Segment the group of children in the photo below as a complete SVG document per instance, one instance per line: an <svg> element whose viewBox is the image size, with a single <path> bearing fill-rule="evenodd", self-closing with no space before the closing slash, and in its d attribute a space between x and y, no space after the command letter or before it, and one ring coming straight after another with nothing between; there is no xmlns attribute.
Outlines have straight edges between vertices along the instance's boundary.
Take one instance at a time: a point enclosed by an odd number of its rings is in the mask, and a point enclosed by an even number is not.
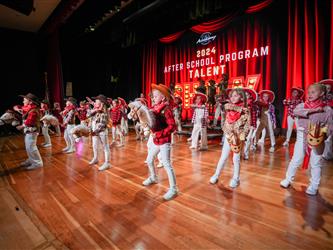
<svg viewBox="0 0 333 250"><path fill-rule="evenodd" d="M284 146L289 146L290 139L294 124L296 124L297 136L294 153L287 170L285 179L281 181L280 186L287 188L292 182L298 167L304 162L305 169L310 163L311 171L311 177L310 184L306 192L311 195L316 195L319 185L323 153L332 154L333 113L332 108L332 95L329 91L333 84L333 80L327 80L312 84L308 87L307 100L303 102L304 91L299 88L292 88L291 97L283 101L288 111L287 116L288 130ZM274 131L276 121L273 103L275 98L274 92L267 90L261 90L258 95L252 88L234 88L225 90L225 98L216 104L221 105L219 112L222 113L223 147L215 172L208 182L216 184L231 151L234 170L233 176L229 184L232 189L240 185L240 171L241 159L249 159L249 149L255 150L260 137L266 130L269 134L271 145L269 152L273 153L275 149L275 140ZM104 170L110 167L110 148L108 140L108 129L112 127L112 139L114 143L118 135L120 139L119 146L124 146L123 136L128 132L127 117L127 103L120 98L111 100L102 94L92 99L87 98L88 102L80 102L80 107L77 107L75 99L71 97L66 100L66 107L60 113L63 120L62 124L66 146L63 151L67 153L75 152L75 142L71 133L77 117L90 128L91 132L93 148L93 158L89 164L96 164L98 160L98 143L102 144L105 156L104 161L98 170ZM143 183L144 187L157 183L154 161L157 155L168 176L169 188L163 199L169 200L175 197L178 193L175 174L170 157L172 136L178 128L175 117L175 109L179 108L177 104L170 88L163 84L152 84L152 105L149 110L154 118L154 125L150 127L147 161L149 176ZM40 117L37 98L31 94L24 96L22 111L23 115L23 124L16 128L24 129L26 147L29 159L22 164L30 170L43 165L36 143L39 127L39 121ZM208 98L201 92L196 92L193 98L193 119L193 129L191 137L191 149L207 150L207 128L210 122L206 103ZM148 106L144 97L139 97L143 105ZM46 146L51 143L47 139Z"/></svg>

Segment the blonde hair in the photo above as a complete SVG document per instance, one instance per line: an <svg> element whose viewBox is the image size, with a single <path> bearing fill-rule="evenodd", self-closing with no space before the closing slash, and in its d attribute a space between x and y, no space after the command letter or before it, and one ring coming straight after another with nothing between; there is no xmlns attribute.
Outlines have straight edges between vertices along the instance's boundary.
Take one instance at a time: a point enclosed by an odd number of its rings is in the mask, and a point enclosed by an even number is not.
<svg viewBox="0 0 333 250"><path fill-rule="evenodd" d="M231 96L233 92L237 92L237 94L241 96L241 99L243 102L244 107L247 107L247 98L244 90L240 88L235 88L231 90L229 94L229 99L230 97Z"/></svg>
<svg viewBox="0 0 333 250"><path fill-rule="evenodd" d="M321 83L316 83L318 82L314 83L313 83L309 85L307 89L311 88L312 87L319 89L322 93L326 94L327 90L325 85Z"/></svg>

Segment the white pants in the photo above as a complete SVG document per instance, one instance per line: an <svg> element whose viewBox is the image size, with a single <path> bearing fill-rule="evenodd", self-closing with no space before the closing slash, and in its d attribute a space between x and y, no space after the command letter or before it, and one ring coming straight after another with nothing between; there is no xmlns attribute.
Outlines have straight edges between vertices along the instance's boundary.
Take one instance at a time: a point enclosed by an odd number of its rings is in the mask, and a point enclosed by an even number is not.
<svg viewBox="0 0 333 250"><path fill-rule="evenodd" d="M154 144L153 140L152 133L150 133L147 144L148 153L149 153L149 151L150 147ZM157 156L159 162L162 163L162 161L161 152L159 152ZM148 154L147 156L146 160L148 163Z"/></svg>
<svg viewBox="0 0 333 250"><path fill-rule="evenodd" d="M66 149L71 151L74 150L75 150L75 140L71 132L71 130L76 126L73 124L68 124L66 127L65 131L64 132L64 137L66 144Z"/></svg>
<svg viewBox="0 0 333 250"><path fill-rule="evenodd" d="M37 143L37 139L38 133L29 133L25 134L25 146L28 157L27 161L25 162L31 164L31 166L43 166L43 162L40 154L36 144Z"/></svg>
<svg viewBox="0 0 333 250"><path fill-rule="evenodd" d="M44 124L42 127L42 133L44 137L44 143L47 144L51 144L51 141L48 130L49 128L49 126Z"/></svg>
<svg viewBox="0 0 333 250"><path fill-rule="evenodd" d="M229 156L231 149L226 137L225 137L224 141L220 158L215 171L215 175L218 177L221 173ZM233 167L234 165L233 179L238 180L239 180L240 168L240 153L233 153Z"/></svg>
<svg viewBox="0 0 333 250"><path fill-rule="evenodd" d="M251 126L250 129L248 136L247 136L244 148L244 155L247 159L249 156L250 147L253 142L253 138L255 135L256 128L255 130L255 128Z"/></svg>
<svg viewBox="0 0 333 250"><path fill-rule="evenodd" d="M325 141L325 147L324 151L323 156L325 159L329 160L333 159L333 147L332 149L333 138L331 134Z"/></svg>
<svg viewBox="0 0 333 250"><path fill-rule="evenodd" d="M123 133L123 134L127 135L128 133L128 120L123 117L122 116L121 123L121 129Z"/></svg>
<svg viewBox="0 0 333 250"><path fill-rule="evenodd" d="M294 178L298 167L303 163L306 152L305 151L304 143L305 143L304 139L305 135L303 129L297 129L297 135L296 142L294 148L294 153L292 158L289 164L286 174L286 178L290 183ZM321 177L322 155L319 155L316 150L311 150L310 159L309 163L311 171L311 175L310 184L313 188L318 189Z"/></svg>
<svg viewBox="0 0 333 250"><path fill-rule="evenodd" d="M216 107L214 117L213 125L216 126L217 122L219 117L221 116L221 127L223 123L222 119L223 119L222 105L220 104L219 103Z"/></svg>
<svg viewBox="0 0 333 250"><path fill-rule="evenodd" d="M92 136L93 152L93 158L94 160L98 160L98 152L99 142L101 143L103 148L105 157L104 160L105 163L109 163L110 161L110 148L108 138L108 131L106 128L105 130L101 132L97 135L96 136Z"/></svg>
<svg viewBox="0 0 333 250"><path fill-rule="evenodd" d="M119 124L115 126L112 126L112 142L115 142L117 138L118 135L120 139L120 144L123 145L124 143L124 137L123 133L121 129L121 125Z"/></svg>
<svg viewBox="0 0 333 250"><path fill-rule="evenodd" d="M192 147L198 148L199 136L200 133L201 141L201 148L207 148L207 129L205 126L203 129L201 124L194 124L194 126L192 132Z"/></svg>
<svg viewBox="0 0 333 250"><path fill-rule="evenodd" d="M291 116L287 116L287 127L288 125L287 129L286 140L288 143L290 140L291 135L293 130L294 124L295 122L296 128L297 130L297 119L292 118Z"/></svg>
<svg viewBox="0 0 333 250"><path fill-rule="evenodd" d="M170 156L171 152L171 147L170 143L166 143L161 145L155 145L153 142L152 144L149 148L147 160L148 170L149 168L149 174L152 179L156 179L157 178L154 166L154 160L156 156L160 153L163 166L167 173L169 182L169 185L171 189L175 189L176 187L176 179L175 174L173 168L171 164Z"/></svg>

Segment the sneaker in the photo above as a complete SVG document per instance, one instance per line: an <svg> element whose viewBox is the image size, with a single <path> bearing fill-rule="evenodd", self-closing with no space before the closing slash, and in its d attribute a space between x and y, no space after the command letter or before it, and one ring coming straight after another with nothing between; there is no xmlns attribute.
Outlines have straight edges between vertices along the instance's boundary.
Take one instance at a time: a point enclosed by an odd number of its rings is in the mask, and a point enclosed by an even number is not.
<svg viewBox="0 0 333 250"><path fill-rule="evenodd" d="M30 160L27 160L19 164L19 167L27 167L31 165L32 164L28 161Z"/></svg>
<svg viewBox="0 0 333 250"><path fill-rule="evenodd" d="M270 147L269 151L270 153L274 153L275 151L275 147Z"/></svg>
<svg viewBox="0 0 333 250"><path fill-rule="evenodd" d="M157 179L156 178L148 177L145 181L144 180L142 184L145 186L148 186L154 184L158 183L157 182Z"/></svg>
<svg viewBox="0 0 333 250"><path fill-rule="evenodd" d="M93 165L98 163L98 159L94 158L89 162L89 165Z"/></svg>
<svg viewBox="0 0 333 250"><path fill-rule="evenodd" d="M40 145L42 148L45 144L46 145L45 141L44 143L41 143Z"/></svg>
<svg viewBox="0 0 333 250"><path fill-rule="evenodd" d="M41 147L46 148L52 147L52 144L50 143L46 144L41 145L43 146Z"/></svg>
<svg viewBox="0 0 333 250"><path fill-rule="evenodd" d="M190 146L189 149L196 149L198 148L194 146Z"/></svg>
<svg viewBox="0 0 333 250"><path fill-rule="evenodd" d="M289 187L291 183L288 179L285 179L280 182L280 186L284 188L288 188Z"/></svg>
<svg viewBox="0 0 333 250"><path fill-rule="evenodd" d="M187 139L187 142L191 142L192 140L191 136L190 138Z"/></svg>
<svg viewBox="0 0 333 250"><path fill-rule="evenodd" d="M244 160L248 160L249 158L249 156L248 155L244 155L243 158Z"/></svg>
<svg viewBox="0 0 333 250"><path fill-rule="evenodd" d="M44 166L42 165L32 165L28 166L24 169L29 170L33 170Z"/></svg>
<svg viewBox="0 0 333 250"><path fill-rule="evenodd" d="M163 168L163 165L160 161L157 166L157 168Z"/></svg>
<svg viewBox="0 0 333 250"><path fill-rule="evenodd" d="M287 141L286 141L281 145L284 147L288 147L289 146L289 142Z"/></svg>
<svg viewBox="0 0 333 250"><path fill-rule="evenodd" d="M69 147L66 147L62 149L62 152L67 152L69 149Z"/></svg>
<svg viewBox="0 0 333 250"><path fill-rule="evenodd" d="M240 183L239 179L233 179L235 178L231 179L230 183L229 184L230 187L232 188L236 188L239 184Z"/></svg>
<svg viewBox="0 0 333 250"><path fill-rule="evenodd" d="M257 144L263 145L264 144L264 140L259 140Z"/></svg>
<svg viewBox="0 0 333 250"><path fill-rule="evenodd" d="M69 149L69 150L64 153L70 154L68 153L73 153L77 150L73 149Z"/></svg>
<svg viewBox="0 0 333 250"><path fill-rule="evenodd" d="M119 144L121 143L117 144L116 147L120 148L118 147L124 147L124 144Z"/></svg>
<svg viewBox="0 0 333 250"><path fill-rule="evenodd" d="M311 195L317 195L317 193L318 189L313 187L312 185L309 185L307 189L306 190L306 194Z"/></svg>
<svg viewBox="0 0 333 250"><path fill-rule="evenodd" d="M110 163L106 162L105 163L97 169L100 171L102 171L107 169L110 168Z"/></svg>
<svg viewBox="0 0 333 250"><path fill-rule="evenodd" d="M218 181L218 176L217 175L213 175L210 179L210 181L209 179L210 184L216 184Z"/></svg>
<svg viewBox="0 0 333 250"><path fill-rule="evenodd" d="M176 196L177 196L178 192L178 189L176 188L169 188L169 189L164 195L164 197L163 195L164 200L170 200Z"/></svg>

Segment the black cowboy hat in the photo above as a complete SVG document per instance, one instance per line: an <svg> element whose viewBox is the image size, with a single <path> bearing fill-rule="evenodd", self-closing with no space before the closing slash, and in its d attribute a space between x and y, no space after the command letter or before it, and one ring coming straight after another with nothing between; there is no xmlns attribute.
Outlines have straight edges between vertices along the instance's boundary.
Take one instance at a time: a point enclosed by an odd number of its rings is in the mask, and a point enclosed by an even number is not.
<svg viewBox="0 0 333 250"><path fill-rule="evenodd" d="M93 97L91 98L97 100L97 99L101 101L102 103L107 104L108 104L108 102L107 97L101 94L95 97Z"/></svg>
<svg viewBox="0 0 333 250"><path fill-rule="evenodd" d="M25 95L19 95L19 96L27 99L38 105L40 104L40 102L38 98L38 97L31 93L29 93Z"/></svg>

